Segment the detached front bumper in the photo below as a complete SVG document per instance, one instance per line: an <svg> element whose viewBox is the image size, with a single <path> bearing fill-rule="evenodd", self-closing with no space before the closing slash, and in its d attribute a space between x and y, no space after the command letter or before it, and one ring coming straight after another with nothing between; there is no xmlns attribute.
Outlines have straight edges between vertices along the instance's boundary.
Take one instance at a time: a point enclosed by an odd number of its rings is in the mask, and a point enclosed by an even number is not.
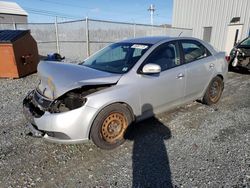
<svg viewBox="0 0 250 188"><path fill-rule="evenodd" d="M31 94L24 99L23 107L23 111L26 118L30 123L32 131L38 131L46 140L59 143L78 143L86 141L89 139L89 134L92 123L94 118L97 113L97 109L87 106L83 106L74 110L69 111L60 113L52 113L45 111L40 110L38 106L35 106L32 100Z"/></svg>

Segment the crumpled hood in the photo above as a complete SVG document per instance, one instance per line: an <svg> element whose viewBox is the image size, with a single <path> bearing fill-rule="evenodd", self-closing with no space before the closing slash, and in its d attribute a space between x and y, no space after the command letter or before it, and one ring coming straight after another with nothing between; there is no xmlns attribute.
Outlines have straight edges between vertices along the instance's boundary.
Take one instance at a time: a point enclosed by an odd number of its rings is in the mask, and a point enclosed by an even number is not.
<svg viewBox="0 0 250 188"><path fill-rule="evenodd" d="M96 85L109 84L113 84L117 83L121 76L121 74L114 74L106 72L100 71L81 65L67 63L47 61L41 61L38 66L37 71L38 69L38 75L41 81L38 87L39 91L46 97L51 99L55 99L59 97L70 90L78 88L87 85Z"/></svg>

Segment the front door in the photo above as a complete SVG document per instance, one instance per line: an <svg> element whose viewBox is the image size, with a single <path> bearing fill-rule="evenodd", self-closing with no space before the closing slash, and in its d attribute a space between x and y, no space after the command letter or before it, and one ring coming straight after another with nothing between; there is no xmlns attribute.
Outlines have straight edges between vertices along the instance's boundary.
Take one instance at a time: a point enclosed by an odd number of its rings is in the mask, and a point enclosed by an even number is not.
<svg viewBox="0 0 250 188"><path fill-rule="evenodd" d="M185 83L185 65L181 65L179 48L177 42L169 42L164 44L163 44L156 48L143 64L144 65L149 63L158 64L161 68L160 74L147 75L141 74L141 75L138 81L141 85L140 89L141 103L142 113L150 115L162 112L174 106L181 104L184 93Z"/></svg>
<svg viewBox="0 0 250 188"><path fill-rule="evenodd" d="M230 53L230 52L237 42L238 43L241 39L242 29L242 25L240 24L236 24L238 25L229 25L228 28L226 43L225 48L226 54L229 55Z"/></svg>

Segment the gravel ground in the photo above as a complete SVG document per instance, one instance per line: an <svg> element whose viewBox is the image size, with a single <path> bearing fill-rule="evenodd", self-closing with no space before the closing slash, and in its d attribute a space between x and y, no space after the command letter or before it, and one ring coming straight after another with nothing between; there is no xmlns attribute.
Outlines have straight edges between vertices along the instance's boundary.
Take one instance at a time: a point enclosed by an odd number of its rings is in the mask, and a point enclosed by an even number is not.
<svg viewBox="0 0 250 188"><path fill-rule="evenodd" d="M38 81L36 74L18 80L2 79L0 81L0 187L103 187L194 187L250 187L250 76L246 74L234 73L229 73L229 77L221 100L216 106L210 107L195 102L167 113L163 113L158 116L133 125L127 136L127 142L117 149L110 151L101 150L94 146L92 142L75 145L62 145L49 143L44 140L27 136L28 130L26 126L27 122L22 115L22 100L28 91L35 87Z"/></svg>

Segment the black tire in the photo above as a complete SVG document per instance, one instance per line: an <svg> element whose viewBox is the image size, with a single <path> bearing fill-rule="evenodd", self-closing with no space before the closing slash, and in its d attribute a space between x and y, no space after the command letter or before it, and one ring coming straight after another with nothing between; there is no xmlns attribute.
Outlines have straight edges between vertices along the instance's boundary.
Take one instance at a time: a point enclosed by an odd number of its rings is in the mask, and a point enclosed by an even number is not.
<svg viewBox="0 0 250 188"><path fill-rule="evenodd" d="M217 103L221 97L223 89L224 89L224 83L221 77L217 76L214 78L213 78L208 87L204 96L202 100L203 103L207 105L212 105Z"/></svg>
<svg viewBox="0 0 250 188"><path fill-rule="evenodd" d="M90 132L90 136L95 145L102 149L110 150L115 148L119 146L124 143L125 139L124 140L124 135L129 125L132 123L133 117L130 111L125 105L117 103L110 105L101 110L100 112L95 119L92 125Z"/></svg>
<svg viewBox="0 0 250 188"><path fill-rule="evenodd" d="M228 71L233 72L238 69L237 65L235 68L232 64L234 60L233 58L228 64Z"/></svg>
<svg viewBox="0 0 250 188"><path fill-rule="evenodd" d="M230 71L234 71L235 67L232 66L232 62L234 61L230 61L228 64L228 70Z"/></svg>

